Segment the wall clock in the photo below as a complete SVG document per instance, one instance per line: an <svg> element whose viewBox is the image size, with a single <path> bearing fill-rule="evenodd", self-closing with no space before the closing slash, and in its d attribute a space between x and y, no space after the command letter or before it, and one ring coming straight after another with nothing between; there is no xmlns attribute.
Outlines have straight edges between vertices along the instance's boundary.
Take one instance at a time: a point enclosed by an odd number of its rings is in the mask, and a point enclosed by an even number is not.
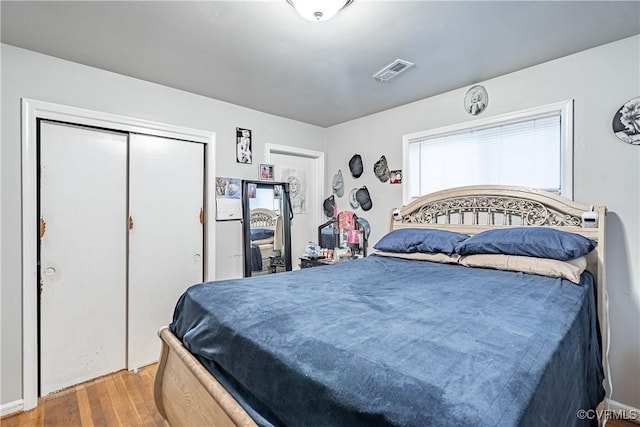
<svg viewBox="0 0 640 427"><path fill-rule="evenodd" d="M482 112L487 107L488 101L488 95L486 90L483 86L479 85L475 85L468 90L465 96L464 101L464 105L467 112L472 115L476 115Z"/></svg>
<svg viewBox="0 0 640 427"><path fill-rule="evenodd" d="M640 145L640 97L636 97L627 102L618 110L614 116L612 124L612 128L615 135L624 142L634 145Z"/></svg>

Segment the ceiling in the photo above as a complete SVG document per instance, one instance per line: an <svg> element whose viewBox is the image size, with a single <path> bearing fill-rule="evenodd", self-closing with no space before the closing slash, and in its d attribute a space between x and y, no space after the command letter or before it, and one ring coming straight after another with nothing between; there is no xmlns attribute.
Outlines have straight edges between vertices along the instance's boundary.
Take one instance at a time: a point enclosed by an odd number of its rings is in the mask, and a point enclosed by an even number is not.
<svg viewBox="0 0 640 427"><path fill-rule="evenodd" d="M391 1L357 0L330 21L318 23L303 20L285 0L237 1L181 1L42 1L1 1L1 39L4 43L183 90L284 117L326 127L472 84L576 52L640 33L640 1ZM370 76L397 58L413 62L415 66L393 80L382 84Z"/></svg>

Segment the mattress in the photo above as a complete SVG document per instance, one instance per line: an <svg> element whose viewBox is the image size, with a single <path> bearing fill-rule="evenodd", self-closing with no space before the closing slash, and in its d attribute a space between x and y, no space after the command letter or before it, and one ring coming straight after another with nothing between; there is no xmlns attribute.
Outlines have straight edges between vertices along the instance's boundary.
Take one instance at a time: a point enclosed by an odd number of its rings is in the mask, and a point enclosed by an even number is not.
<svg viewBox="0 0 640 427"><path fill-rule="evenodd" d="M315 426L326 425L355 426L387 425L406 426L492 426L589 425L575 416L579 409L592 409L604 398L603 375L598 339L593 277L585 272L579 285L564 280L527 274L373 256L339 264L263 277L203 283L189 288L178 301L171 330L197 358L226 387L259 425Z"/></svg>

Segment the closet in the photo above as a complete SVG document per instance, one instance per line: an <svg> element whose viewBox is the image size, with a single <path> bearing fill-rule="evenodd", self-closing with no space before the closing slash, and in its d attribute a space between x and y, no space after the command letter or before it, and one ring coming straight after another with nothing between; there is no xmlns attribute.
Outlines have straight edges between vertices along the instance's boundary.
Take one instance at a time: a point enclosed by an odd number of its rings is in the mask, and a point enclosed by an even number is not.
<svg viewBox="0 0 640 427"><path fill-rule="evenodd" d="M39 306L40 362L40 395L43 396L74 384L125 368L131 370L158 361L160 346L156 333L158 328L170 323L176 301L188 286L203 280L203 257L204 144L133 133L119 132L40 120L38 146L40 239L38 249L40 288Z"/></svg>

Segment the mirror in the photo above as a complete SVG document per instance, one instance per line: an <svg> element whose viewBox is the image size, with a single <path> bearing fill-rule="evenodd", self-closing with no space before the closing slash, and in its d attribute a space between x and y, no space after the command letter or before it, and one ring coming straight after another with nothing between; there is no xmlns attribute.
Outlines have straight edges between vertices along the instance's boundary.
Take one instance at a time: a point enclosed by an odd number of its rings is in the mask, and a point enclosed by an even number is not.
<svg viewBox="0 0 640 427"><path fill-rule="evenodd" d="M283 182L243 181L243 189L242 194L243 202L244 276L249 277L291 271L292 267L291 256L291 249L290 222L292 218L288 184Z"/></svg>

